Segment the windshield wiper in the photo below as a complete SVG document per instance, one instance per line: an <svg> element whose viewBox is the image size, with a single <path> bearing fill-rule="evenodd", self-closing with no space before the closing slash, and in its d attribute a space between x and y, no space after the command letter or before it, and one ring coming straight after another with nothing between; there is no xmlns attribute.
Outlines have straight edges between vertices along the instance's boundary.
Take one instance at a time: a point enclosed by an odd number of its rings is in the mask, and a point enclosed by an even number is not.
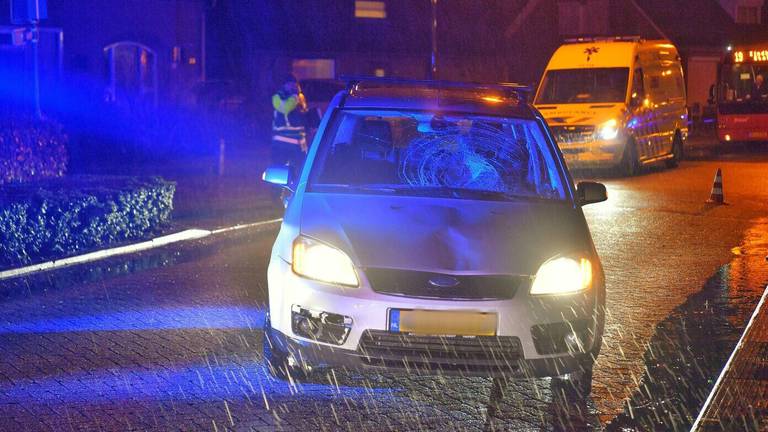
<svg viewBox="0 0 768 432"><path fill-rule="evenodd" d="M395 188L390 186L378 185L361 185L339 184L316 184L315 187L323 188L336 189L341 189L345 191L365 192L386 193L394 193L398 190Z"/></svg>
<svg viewBox="0 0 768 432"><path fill-rule="evenodd" d="M522 200L529 201L546 201L550 199L536 195L515 194L501 191L485 190L468 188L441 186L417 186L413 187L398 188L398 193L405 193L422 195L423 194L438 194L442 196L447 196L455 198L477 198L498 201L518 201Z"/></svg>
<svg viewBox="0 0 768 432"><path fill-rule="evenodd" d="M550 201L551 199L546 197L534 195L507 193L509 192L456 187L442 186L422 186L400 185L376 184L359 185L337 184L319 184L315 186L326 188L339 189L352 192L364 192L384 194L412 195L419 196L433 196L470 199L474 198L497 201Z"/></svg>

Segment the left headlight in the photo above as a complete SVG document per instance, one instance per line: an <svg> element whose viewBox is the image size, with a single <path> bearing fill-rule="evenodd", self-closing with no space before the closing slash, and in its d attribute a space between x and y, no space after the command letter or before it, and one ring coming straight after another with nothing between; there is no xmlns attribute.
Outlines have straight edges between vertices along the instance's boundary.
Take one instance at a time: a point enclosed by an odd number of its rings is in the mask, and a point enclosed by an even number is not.
<svg viewBox="0 0 768 432"><path fill-rule="evenodd" d="M550 260L541 265L535 277L530 291L532 295L546 295L571 294L583 291L589 289L592 284L592 263L586 258L559 257Z"/></svg>
<svg viewBox="0 0 768 432"><path fill-rule="evenodd" d="M294 242L292 256L292 268L295 273L301 276L327 283L344 285L354 287L359 286L358 278L351 260L345 253L338 249L315 240L300 235Z"/></svg>
<svg viewBox="0 0 768 432"><path fill-rule="evenodd" d="M612 119L600 125L598 130L598 134L601 139L606 140L610 140L615 139L618 135L619 131L619 127L617 119Z"/></svg>

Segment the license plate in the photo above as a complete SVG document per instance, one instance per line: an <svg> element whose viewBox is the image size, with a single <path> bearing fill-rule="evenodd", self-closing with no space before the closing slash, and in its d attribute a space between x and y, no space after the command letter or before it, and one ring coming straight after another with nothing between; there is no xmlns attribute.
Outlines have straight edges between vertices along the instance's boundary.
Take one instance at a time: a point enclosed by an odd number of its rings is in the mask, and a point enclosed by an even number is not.
<svg viewBox="0 0 768 432"><path fill-rule="evenodd" d="M391 309L389 313L389 331L395 332L409 333L427 335L480 336L492 336L496 334L497 322L497 314L471 311L443 311L419 310Z"/></svg>
<svg viewBox="0 0 768 432"><path fill-rule="evenodd" d="M762 131L764 132L750 132L749 135L750 138L768 138L768 132Z"/></svg>

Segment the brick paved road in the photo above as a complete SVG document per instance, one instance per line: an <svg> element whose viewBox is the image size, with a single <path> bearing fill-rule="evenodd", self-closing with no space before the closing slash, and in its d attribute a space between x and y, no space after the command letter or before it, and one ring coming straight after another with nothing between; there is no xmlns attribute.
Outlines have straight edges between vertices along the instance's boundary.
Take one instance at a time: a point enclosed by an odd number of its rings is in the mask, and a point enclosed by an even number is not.
<svg viewBox="0 0 768 432"><path fill-rule="evenodd" d="M608 317L604 347L596 367L593 398L583 405L564 406L552 398L547 379L512 384L497 413L487 419L491 380L334 373L296 387L269 379L261 363L261 348L266 256L275 231L239 233L113 261L6 282L0 286L0 430L480 430L488 426L500 430L583 430L632 428L684 430L691 422L742 329L760 293L763 276L749 262L758 252L745 234L759 227L768 207L766 163L715 163L695 162L673 171L657 172L631 179L608 179L610 201L586 208L588 219L608 277ZM704 205L716 166L723 167L727 206L714 208Z"/></svg>

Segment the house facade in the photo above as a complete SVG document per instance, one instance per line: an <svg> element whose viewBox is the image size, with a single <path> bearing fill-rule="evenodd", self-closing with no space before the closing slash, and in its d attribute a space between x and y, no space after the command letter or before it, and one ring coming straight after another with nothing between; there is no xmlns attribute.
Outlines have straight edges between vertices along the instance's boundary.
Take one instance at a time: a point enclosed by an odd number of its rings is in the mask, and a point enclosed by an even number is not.
<svg viewBox="0 0 768 432"><path fill-rule="evenodd" d="M40 22L42 28L40 62L49 69L56 69L56 73L46 74L45 78L57 81L47 84L66 87L77 83L78 89L68 89L69 92L87 92L92 96L119 103L124 98L152 105L160 103L177 104L190 103L190 95L194 88L204 77L204 28L207 0L78 0L74 1L47 1L48 17ZM28 40L14 45L6 40L0 47L0 57L29 57L30 45ZM24 25L10 23L10 17L0 15L0 24L7 32L24 31ZM9 0L0 0L0 11L10 10ZM55 50L44 47L55 43ZM43 91L43 101L47 94Z"/></svg>
<svg viewBox="0 0 768 432"><path fill-rule="evenodd" d="M740 27L760 24L738 24L734 16L749 14L744 8L755 3L762 14L762 1L743 0L437 0L437 32L438 74L440 78L479 81L513 81L535 84L549 57L564 39L581 36L637 35L648 38L669 38L677 45L683 58L690 103L706 104L710 87L715 80L717 65L726 47L739 33ZM212 74L249 82L256 98L262 99L286 72L292 71L302 78L330 78L346 74L385 75L424 78L428 76L431 44L431 2L427 0L391 0L369 1L352 0L287 2L219 0L209 16L209 23L218 30L208 36L217 47L211 54Z"/></svg>
<svg viewBox="0 0 768 432"><path fill-rule="evenodd" d="M289 71L304 79L331 79L343 75L371 75L422 78L429 76L431 47L432 0L61 0L48 2L48 18L42 23L53 39L43 54L49 67L66 82L93 82L94 91L106 100L137 98L151 104L194 104L202 82L231 83L256 106L265 100ZM765 6L763 0L437 0L436 5L437 78L476 81L513 81L535 84L553 51L567 38L581 36L637 35L649 38L669 38L679 47L685 64L689 103L706 104L710 84L715 80L717 64L728 44L744 35L765 34ZM14 26L0 16L0 62L13 53L23 60L24 42L13 46ZM0 10L9 10L9 0L0 0Z"/></svg>

